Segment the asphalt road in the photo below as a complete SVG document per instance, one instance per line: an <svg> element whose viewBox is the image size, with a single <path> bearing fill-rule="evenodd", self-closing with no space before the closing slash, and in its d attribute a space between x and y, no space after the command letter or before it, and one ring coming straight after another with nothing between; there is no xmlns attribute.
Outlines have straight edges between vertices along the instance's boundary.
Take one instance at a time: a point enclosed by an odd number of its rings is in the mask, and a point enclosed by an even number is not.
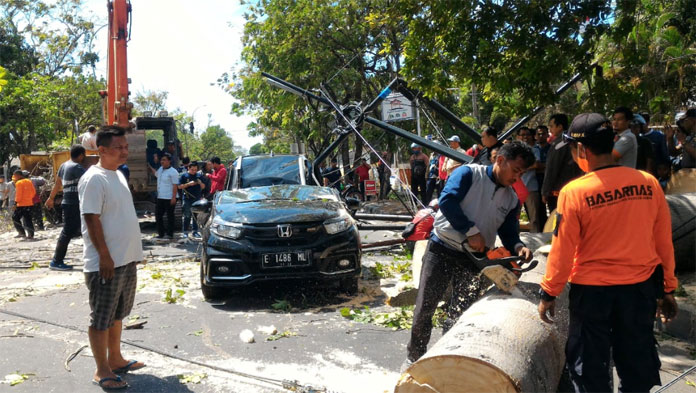
<svg viewBox="0 0 696 393"><path fill-rule="evenodd" d="M127 323L146 322L142 329L123 331L123 351L127 358L143 361L149 366L125 377L131 387L128 392L283 392L282 381L294 381L335 392L390 392L399 377L398 370L404 358L409 332L351 321L341 316L340 308L367 306L374 310L388 310L380 280L370 275L368 267L379 261L386 263L394 260L394 254L387 252L367 253L363 260L365 274L358 297L346 297L330 289L299 286L266 287L237 294L222 303L203 302L198 281L198 264L194 260L197 243L157 244L146 240L145 247L150 262L140 268L136 304ZM13 243L9 233L0 235L0 382L16 374L27 378L14 386L0 383L0 392L97 392L102 390L91 384L94 364L89 347L82 350L65 368L66 358L89 342L85 331L89 321L87 295L81 272L53 272L46 269L46 253L50 253L56 230L41 234L36 243ZM681 343L667 344L662 346L673 351L664 355L663 382L671 380L676 372L693 363L693 358ZM696 392L687 382L695 380L696 374L672 387L667 392ZM374 242L394 238L389 232L363 234L363 242ZM254 333L255 343L242 342L239 334L247 328ZM281 336L271 337L258 329L274 325ZM79 262L79 240L70 250L73 261ZM441 336L437 328L433 335L433 342Z"/></svg>

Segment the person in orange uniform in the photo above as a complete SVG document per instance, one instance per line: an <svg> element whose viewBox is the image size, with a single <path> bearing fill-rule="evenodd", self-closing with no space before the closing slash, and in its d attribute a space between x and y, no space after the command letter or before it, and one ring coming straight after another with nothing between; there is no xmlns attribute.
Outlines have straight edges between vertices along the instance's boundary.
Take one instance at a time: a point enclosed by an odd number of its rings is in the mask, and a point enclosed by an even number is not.
<svg viewBox="0 0 696 393"><path fill-rule="evenodd" d="M564 137L570 145L573 158L586 174L563 187L559 195L555 229L545 275L541 281L539 315L547 323L553 323L555 299L570 281L569 304L570 317L566 356L567 366L576 392L610 392L612 376L609 359L611 349L620 380L619 392L648 392L652 386L660 384L660 363L653 334L653 325L656 311L666 323L676 315L677 307L673 294L678 284L674 274L675 261L671 233L671 216L662 190L657 180L648 173L615 164L612 155L614 133L601 114L587 113L576 116Z"/></svg>
<svg viewBox="0 0 696 393"><path fill-rule="evenodd" d="M21 170L14 171L13 179L16 188L15 199L15 209L12 217L14 225L18 233L17 238L22 238L33 239L34 235L34 229L32 221L32 214L33 200L36 192L32 183L24 174Z"/></svg>

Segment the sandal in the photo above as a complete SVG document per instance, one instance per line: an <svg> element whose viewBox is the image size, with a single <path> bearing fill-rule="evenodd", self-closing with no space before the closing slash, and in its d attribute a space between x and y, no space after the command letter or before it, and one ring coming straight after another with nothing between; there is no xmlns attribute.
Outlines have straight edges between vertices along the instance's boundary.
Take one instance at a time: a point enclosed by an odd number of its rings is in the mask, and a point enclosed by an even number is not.
<svg viewBox="0 0 696 393"><path fill-rule="evenodd" d="M143 365L145 364L138 366L134 366L139 362L136 360L132 360L128 362L128 364L122 367L112 370L113 373L118 374L124 374L130 371L133 371L141 369L147 366Z"/></svg>
<svg viewBox="0 0 696 393"><path fill-rule="evenodd" d="M117 383L124 382L119 375L115 378L111 377L107 377L103 378L98 381L92 380L93 385L97 385L105 391L113 391L124 390L130 386L126 383L122 385L114 386L106 386L103 384L109 381L119 382Z"/></svg>

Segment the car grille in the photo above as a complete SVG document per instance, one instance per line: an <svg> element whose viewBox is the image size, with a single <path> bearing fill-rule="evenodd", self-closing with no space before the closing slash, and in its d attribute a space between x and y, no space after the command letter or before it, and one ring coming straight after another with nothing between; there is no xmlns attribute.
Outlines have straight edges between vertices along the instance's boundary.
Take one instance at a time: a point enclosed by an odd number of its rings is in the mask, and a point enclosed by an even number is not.
<svg viewBox="0 0 696 393"><path fill-rule="evenodd" d="M295 247L309 244L316 240L323 233L323 227L321 222L312 222L308 223L289 224L292 230L291 237L279 237L278 224L268 225L244 225L244 238L256 245L267 246L276 246Z"/></svg>

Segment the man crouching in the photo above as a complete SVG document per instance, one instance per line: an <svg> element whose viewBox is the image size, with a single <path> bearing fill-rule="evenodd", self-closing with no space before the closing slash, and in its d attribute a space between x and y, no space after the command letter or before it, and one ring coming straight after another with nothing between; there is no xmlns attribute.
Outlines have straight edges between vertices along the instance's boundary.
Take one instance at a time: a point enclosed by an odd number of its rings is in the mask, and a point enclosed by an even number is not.
<svg viewBox="0 0 696 393"><path fill-rule="evenodd" d="M84 241L84 269L86 284L89 290L90 317L89 340L97 368L92 381L103 388L110 390L127 388L128 384L117 374L139 369L146 366L140 362L127 360L121 355L120 345L122 321L130 312L133 306L137 280L136 263L143 260L140 228L130 192L125 178L117 168L126 162L128 155L128 145L124 129L116 126L105 126L97 134L96 140L100 158L98 164L91 166L79 180L78 189L82 222L82 234Z"/></svg>
<svg viewBox="0 0 696 393"><path fill-rule="evenodd" d="M407 358L402 371L426 352L432 329L432 317L438 304L449 284L453 284L453 293L448 306L445 330L452 326L463 312L480 297L482 282L479 270L463 251L465 245L477 252L483 252L487 248L495 248L496 233L509 251L530 260L533 253L519 240L518 219L520 204L516 194L511 186L535 161L532 149L520 142L516 141L500 147L493 165L486 166L474 164L458 167L448 178L439 200L440 209L435 218L434 229L424 255Z"/></svg>

